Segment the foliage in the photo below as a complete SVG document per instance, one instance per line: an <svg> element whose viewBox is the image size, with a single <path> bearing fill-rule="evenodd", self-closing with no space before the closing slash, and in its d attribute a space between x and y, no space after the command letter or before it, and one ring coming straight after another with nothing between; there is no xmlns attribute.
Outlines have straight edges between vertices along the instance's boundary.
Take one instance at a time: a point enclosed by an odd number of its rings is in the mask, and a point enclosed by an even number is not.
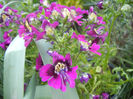
<svg viewBox="0 0 133 99"><path fill-rule="evenodd" d="M80 52L80 46L76 40L70 41L72 42L69 41L73 32L77 32L79 31L75 30L79 28L75 22L74 25L74 30L72 29L69 30L69 36L68 33L63 34L61 33L66 31L68 27L72 25L68 22L65 22L58 27L58 30L55 30L56 36L55 34L56 41L53 46L54 47L49 49L53 51L55 50L57 51L64 56L69 52L69 53L73 55L72 58L74 62L73 61L73 66L77 65L79 66L79 70L78 72L79 76L77 80L76 81L76 88L78 92L79 97L82 99L89 98L91 93L92 94L99 95L105 92L110 93L108 94L112 95L116 94L115 98L131 99L131 92L133 89L132 80L133 70L131 69L133 66L132 49L133 51L132 42L132 36L133 38L132 32L133 28L132 11L133 8L128 9L124 9L125 4L126 5L133 6L133 5L132 1L128 0L108 0L104 1L103 5L104 9L99 9L97 6L97 2L100 0L75 0L73 1L69 0L63 1L65 0L50 0L50 2L56 1L60 4L70 6L75 5L73 6L79 7L87 9L91 6L94 6L98 16L102 16L107 25L105 25L105 30L109 32L108 36L104 44L102 45L100 50L99 50L102 55L100 56L92 54L93 53ZM30 45L27 48L25 62L25 75L24 80L27 84L29 82L31 78L35 71L35 66L36 62L35 62L37 55L40 50L41 49L36 47L36 43L32 41ZM24 12L22 15L23 19L28 13L30 13L38 9L40 3L36 0L27 0L16 6L15 8L17 8L19 12L23 10ZM3 89L2 80L3 82L3 60L4 52L1 48L0 51L0 69L0 94L2 97L3 93L1 89ZM81 73L84 72L88 73L92 75L92 78L86 83L82 83L79 81ZM14 24L9 28L13 29L11 36L14 38L17 34L18 27ZM5 27L1 28L1 33L3 33L9 29ZM51 36L48 37L52 40L50 41L55 41L55 39ZM41 79L37 79L37 84L39 84ZM59 22L61 23L63 20L60 19ZM64 30L59 27L63 26ZM88 59L92 60L88 62L87 59ZM2 35L0 41L2 42ZM37 86L36 85L35 86L33 82L33 87ZM109 64L113 64L113 66L111 65ZM62 38L60 37L63 36ZM68 49L70 50L65 50ZM76 53L79 52L81 53ZM45 84L47 83L42 83Z"/></svg>

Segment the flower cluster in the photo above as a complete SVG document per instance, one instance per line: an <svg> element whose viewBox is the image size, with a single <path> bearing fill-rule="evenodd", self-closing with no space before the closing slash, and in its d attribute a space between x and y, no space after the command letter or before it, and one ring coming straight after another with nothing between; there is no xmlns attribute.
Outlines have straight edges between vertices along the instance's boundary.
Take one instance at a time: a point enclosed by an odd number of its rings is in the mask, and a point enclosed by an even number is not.
<svg viewBox="0 0 133 99"><path fill-rule="evenodd" d="M20 22L21 15L19 15L17 10L15 9L9 8L11 7L6 7L3 11L0 16L0 26L2 29L3 27L5 31L5 28L10 27L10 24L11 26L14 22L17 26L18 24L19 26ZM9 31L6 30L3 35L3 40L1 40L0 45L0 47L4 49L5 51L7 47L11 42L12 40L12 36L11 38L10 33L14 30L12 29L8 30ZM4 8L3 7L2 3L1 5L0 3L0 9Z"/></svg>
<svg viewBox="0 0 133 99"><path fill-rule="evenodd" d="M52 42L53 48L51 48L52 52L48 52L48 53L53 59L53 64L47 64L43 65L43 62L40 53L36 61L36 71L38 71L42 82L48 82L48 85L56 89L61 89L62 91L66 91L66 87L67 83L69 84L71 88L75 88L75 79L77 78L77 74L76 71L81 63L77 61L79 57L86 56L86 59L89 52L90 53L96 54L100 56L102 55L99 50L100 48L100 44L103 44L108 34L109 33L105 31L105 29L104 25L106 24L103 19L103 18L98 16L93 7L92 8L91 6L89 10L82 10L81 8L77 8L73 6L72 7L68 7L63 5L58 4L55 2L48 4L42 0L40 0L40 3L44 5L40 6L39 6L38 10L29 14L22 18L21 15L18 15L16 10L10 8L10 7L6 8L4 12L2 13L0 21L0 26L9 26L10 23L14 22L19 25L18 34L21 37L25 40L25 45L27 48L34 38L35 41L42 39L44 39L49 42ZM4 41L0 45L3 49L6 49L6 46L10 44L11 40L11 38L8 34L12 31L10 29L10 31L4 33ZM90 74L84 73L80 78L81 83L85 82L86 84L91 77L92 79L91 74ZM76 53L82 53L81 56ZM3 5L0 5L1 9ZM77 65L74 68L73 65ZM73 60L73 64L72 66L72 62ZM12 11L12 13L9 12Z"/></svg>

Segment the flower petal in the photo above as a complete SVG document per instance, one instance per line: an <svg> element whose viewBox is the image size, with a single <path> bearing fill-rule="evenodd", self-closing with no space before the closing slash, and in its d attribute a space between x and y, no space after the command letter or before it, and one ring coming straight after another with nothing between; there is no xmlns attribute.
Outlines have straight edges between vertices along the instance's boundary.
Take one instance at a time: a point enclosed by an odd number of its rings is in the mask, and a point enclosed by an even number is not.
<svg viewBox="0 0 133 99"><path fill-rule="evenodd" d="M72 60L70 54L68 54L70 53L66 54L65 58L65 62L70 66L72 65Z"/></svg>
<svg viewBox="0 0 133 99"><path fill-rule="evenodd" d="M56 89L59 89L61 86L61 80L60 76L57 76L55 79L54 77L52 78L48 81L48 85Z"/></svg>

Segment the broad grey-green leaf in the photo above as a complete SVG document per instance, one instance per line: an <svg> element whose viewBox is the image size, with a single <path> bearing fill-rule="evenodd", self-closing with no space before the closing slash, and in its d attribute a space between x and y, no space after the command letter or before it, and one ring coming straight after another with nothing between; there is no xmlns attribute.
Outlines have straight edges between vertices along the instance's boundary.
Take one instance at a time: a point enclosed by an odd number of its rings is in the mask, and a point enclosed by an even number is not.
<svg viewBox="0 0 133 99"><path fill-rule="evenodd" d="M35 98L33 99L52 99L52 96L50 87L47 85L43 85L45 86L37 86L36 89Z"/></svg>
<svg viewBox="0 0 133 99"><path fill-rule="evenodd" d="M70 88L68 85L67 88L66 92L63 92L59 90L56 90L51 87L47 85L43 85L45 86L37 86L36 91L35 98L33 99L79 99L76 89L77 88Z"/></svg>
<svg viewBox="0 0 133 99"><path fill-rule="evenodd" d="M39 51L43 61L44 65L46 64L50 64L51 62L51 58L48 54L47 52L50 47L51 49L52 45L50 43L43 39L36 41L36 45L37 45Z"/></svg>
<svg viewBox="0 0 133 99"><path fill-rule="evenodd" d="M7 49L5 53L4 62L4 84L3 82L4 86L4 99L23 99L24 87L24 69L25 57L25 53L26 49L24 45L24 40L18 36L11 42L11 43Z"/></svg>
<svg viewBox="0 0 133 99"><path fill-rule="evenodd" d="M36 87L36 82L37 78L36 80L36 74L34 73L30 81L25 93L24 99L34 99Z"/></svg>

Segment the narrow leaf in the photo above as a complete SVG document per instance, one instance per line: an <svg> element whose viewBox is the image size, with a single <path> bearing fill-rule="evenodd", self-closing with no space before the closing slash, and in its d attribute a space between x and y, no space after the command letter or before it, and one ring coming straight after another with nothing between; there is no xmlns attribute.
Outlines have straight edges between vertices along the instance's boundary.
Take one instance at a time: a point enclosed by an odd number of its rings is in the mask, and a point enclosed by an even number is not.
<svg viewBox="0 0 133 99"><path fill-rule="evenodd" d="M24 40L18 36L11 42L11 43L7 49L5 53L4 62L4 84L3 82L4 86L4 99L23 99L24 87L24 69L25 57L25 53L26 49L24 45Z"/></svg>
<svg viewBox="0 0 133 99"><path fill-rule="evenodd" d="M26 90L26 92L24 98L25 99L34 99L36 87L36 77L35 72L32 77Z"/></svg>

